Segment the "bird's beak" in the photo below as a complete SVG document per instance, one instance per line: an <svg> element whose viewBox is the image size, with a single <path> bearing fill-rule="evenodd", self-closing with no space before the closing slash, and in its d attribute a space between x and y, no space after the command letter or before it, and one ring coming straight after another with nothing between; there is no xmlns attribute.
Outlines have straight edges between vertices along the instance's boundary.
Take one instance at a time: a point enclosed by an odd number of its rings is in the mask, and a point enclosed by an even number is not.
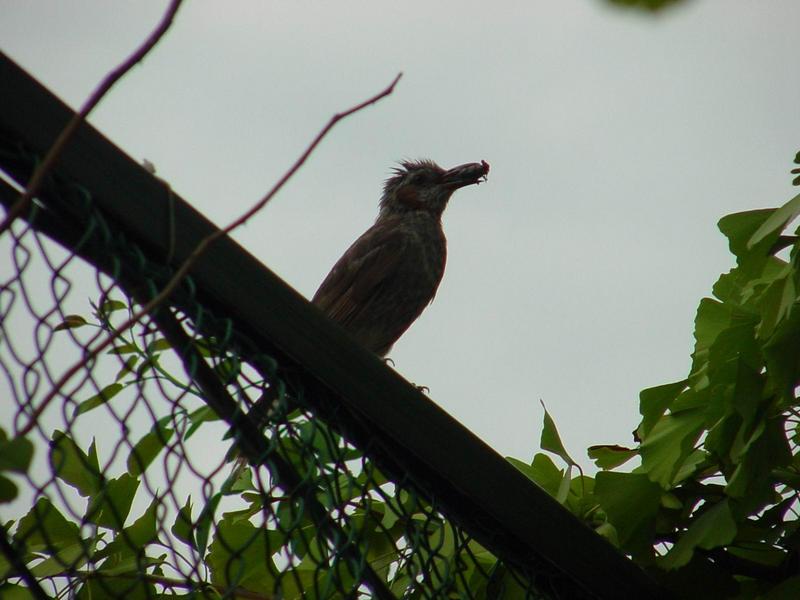
<svg viewBox="0 0 800 600"><path fill-rule="evenodd" d="M490 168L488 162L482 161L479 163L468 163L454 167L445 172L442 182L443 186L453 190L466 186L474 184L478 184L487 179L488 173Z"/></svg>

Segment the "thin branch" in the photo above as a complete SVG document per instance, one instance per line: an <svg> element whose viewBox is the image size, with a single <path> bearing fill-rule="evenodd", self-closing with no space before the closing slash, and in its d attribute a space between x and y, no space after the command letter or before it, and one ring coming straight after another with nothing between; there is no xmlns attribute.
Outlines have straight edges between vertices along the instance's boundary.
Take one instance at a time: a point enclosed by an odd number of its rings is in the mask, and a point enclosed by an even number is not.
<svg viewBox="0 0 800 600"><path fill-rule="evenodd" d="M394 79L389 86L379 93L343 112L333 115L327 124L317 135L304 152L264 197L249 210L216 235L208 236L209 243L243 224L264 207L305 162L320 142L339 121L377 102L383 98L391 94L402 76L400 72Z"/></svg>
<svg viewBox="0 0 800 600"><path fill-rule="evenodd" d="M362 102L345 111L335 114L312 141L303 153L270 190L267 194L242 215L223 229L219 229L202 239L160 292L117 328L116 332L111 332L105 340L85 354L83 358L67 370L55 383L39 405L32 412L29 422L19 431L19 435L27 435L33 428L41 415L49 404L69 380L89 362L93 360L114 342L118 335L118 331L123 331L136 324L146 315L150 313L172 294L191 268L210 245L244 223L264 207L290 179L306 161L315 148L338 122L390 95L401 77L403 73L399 73L385 89Z"/></svg>
<svg viewBox="0 0 800 600"><path fill-rule="evenodd" d="M37 166L25 190L9 211L0 225L0 236L11 226L14 220L28 208L32 200L39 191L45 177L60 157L64 149L74 135L80 125L85 121L89 114L116 83L129 71L146 56L159 41L170 27L183 0L172 0L160 23L140 47L123 62L108 74L89 97L79 112L75 113L66 126L60 133L41 163Z"/></svg>

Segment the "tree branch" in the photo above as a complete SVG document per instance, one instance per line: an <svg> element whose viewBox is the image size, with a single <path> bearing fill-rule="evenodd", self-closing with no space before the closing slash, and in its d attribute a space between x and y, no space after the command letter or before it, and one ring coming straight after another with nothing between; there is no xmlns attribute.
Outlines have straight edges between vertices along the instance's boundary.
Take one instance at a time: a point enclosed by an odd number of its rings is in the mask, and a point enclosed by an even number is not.
<svg viewBox="0 0 800 600"><path fill-rule="evenodd" d="M67 125L60 133L40 164L36 167L25 190L9 211L0 225L0 236L8 229L16 218L26 210L38 192L45 178L59 158L79 127L111 88L131 69L144 58L159 41L170 27L178 10L182 4L182 0L172 0L168 8L157 27L137 50L106 76L86 101L80 111L74 114Z"/></svg>
<svg viewBox="0 0 800 600"><path fill-rule="evenodd" d="M338 122L390 95L401 77L403 73L399 73L385 89L362 102L342 112L334 114L301 155L268 192L246 212L223 229L219 229L206 237L200 242L173 275L161 291L132 316L118 327L116 331L123 331L134 325L157 307L172 294L194 264L210 245L243 224L264 207L301 167L322 140ZM70 379L89 362L93 360L114 342L118 334L112 331L107 338L87 353L58 379L39 405L32 411L29 422L18 433L26 436L33 428L41 415L53 399Z"/></svg>

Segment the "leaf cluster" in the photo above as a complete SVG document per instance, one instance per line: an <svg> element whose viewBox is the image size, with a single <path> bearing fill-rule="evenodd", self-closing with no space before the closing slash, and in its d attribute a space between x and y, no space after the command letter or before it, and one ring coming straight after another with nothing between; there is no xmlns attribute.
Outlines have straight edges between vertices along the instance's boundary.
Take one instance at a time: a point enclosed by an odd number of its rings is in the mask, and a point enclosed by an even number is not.
<svg viewBox="0 0 800 600"><path fill-rule="evenodd" d="M797 393L800 382L800 245L797 234L784 231L800 213L800 194L781 207L727 215L718 222L737 264L714 284L711 297L701 299L694 324L694 350L687 378L643 390L638 400L642 420L634 433L636 446L600 445L589 447L588 454L600 470L595 477L571 478L575 462L566 454L551 417L546 412L541 447L559 456L567 465L561 470L546 454L537 454L530 465L511 459L518 468L653 575L684 596L711 598L800 598L800 522L797 517L800 482L800 416ZM636 467L625 471L619 468L636 458Z"/></svg>
<svg viewBox="0 0 800 600"><path fill-rule="evenodd" d="M282 488L269 469L254 471L246 466L222 462L214 470L230 472L221 481L208 478L200 502L187 495L176 506L174 497L155 490L153 465L179 460L194 469L185 443L219 418L201 402L200 391L168 370L170 345L142 324L139 331L117 331L115 314L134 309L123 301L107 299L93 305L93 316L68 315L54 329L72 335L80 328L97 328L118 335L110 354L120 365L90 398L71 400L68 430L53 432L46 455L52 477L20 519L5 524L13 543L34 578L52 582L59 595L81 598L154 598L182 596L300 599L368 597L363 571L368 566L397 597L419 598L433 590L441 597L464 597L468 589L473 597L524 598L527 588L488 551L467 537L419 495L388 480L361 452L326 425L298 407L281 409L265 432L272 450L310 485L314 498L346 536L336 541L309 507L310 498ZM102 410L121 415L126 390L132 390L149 405L172 401L170 389L202 406L190 411L177 402L166 417L155 419L149 431L134 432L126 423L127 453L124 473L111 473L106 452L94 440L84 449L71 432L78 420L92 419ZM3 471L25 474L30 468L35 446L25 438L7 439L0 429L0 502L9 502L17 496L17 486ZM196 348L225 383L244 381L241 358L212 338L195 337ZM0 594L29 597L29 592L10 563L0 560ZM343 547L357 545L364 564L344 560ZM64 484L81 500L68 502L54 489ZM146 391L145 383L154 382L152 395Z"/></svg>

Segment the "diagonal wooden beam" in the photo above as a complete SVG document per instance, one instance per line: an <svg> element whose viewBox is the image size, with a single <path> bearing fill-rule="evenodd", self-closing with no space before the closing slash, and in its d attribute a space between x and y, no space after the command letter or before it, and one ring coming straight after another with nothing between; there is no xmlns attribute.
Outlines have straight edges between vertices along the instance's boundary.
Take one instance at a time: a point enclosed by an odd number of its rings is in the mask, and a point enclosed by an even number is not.
<svg viewBox="0 0 800 600"><path fill-rule="evenodd" d="M308 386L323 415L326 404L339 403L357 418L354 427L357 437L369 436L370 450L376 446L396 468L402 469L467 531L505 561L523 568L542 563L563 574L582 594L604 598L669 598L668 594L626 558L515 469L512 465L372 354L355 344L346 333L233 240L224 236L200 258L190 272L202 299L220 310L257 341L289 358L310 375ZM130 238L145 249L151 259L179 266L202 239L218 228L89 125L83 125L54 168L60 178L78 182L90 192L98 208ZM43 154L73 114L70 109L5 56L0 55L0 167L24 186L31 170L12 157L14 144L22 144L34 152Z"/></svg>

